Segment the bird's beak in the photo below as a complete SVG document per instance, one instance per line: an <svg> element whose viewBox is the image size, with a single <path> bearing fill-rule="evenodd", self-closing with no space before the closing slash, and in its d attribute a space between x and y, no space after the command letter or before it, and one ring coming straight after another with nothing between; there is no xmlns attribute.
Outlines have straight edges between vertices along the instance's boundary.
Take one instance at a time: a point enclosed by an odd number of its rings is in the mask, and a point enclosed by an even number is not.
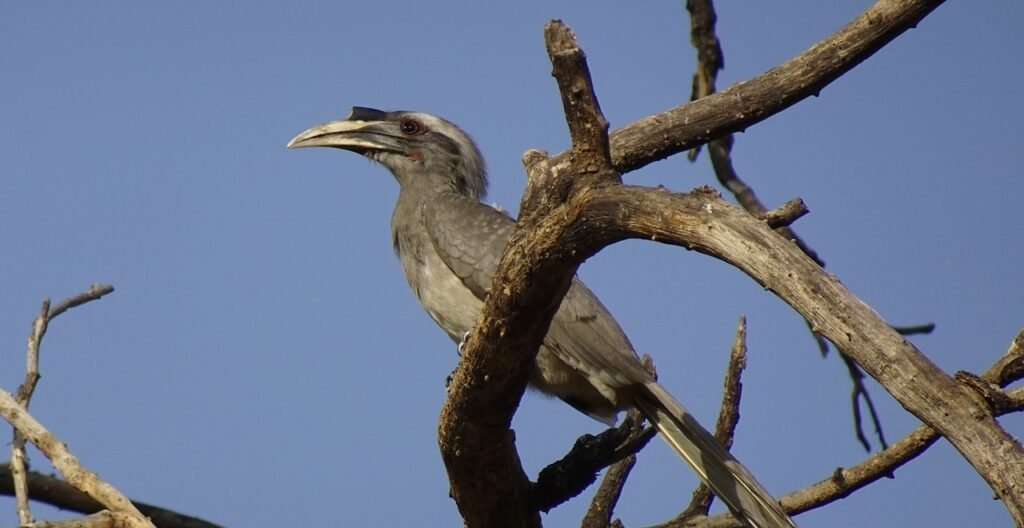
<svg viewBox="0 0 1024 528"><path fill-rule="evenodd" d="M334 147L361 153L372 151L382 151L403 152L402 144L398 139L394 124L384 119L363 119L367 113L364 109L354 109L352 114L346 119L334 121L315 126L297 135L287 144L287 148L319 147ZM380 111L373 111L382 115Z"/></svg>

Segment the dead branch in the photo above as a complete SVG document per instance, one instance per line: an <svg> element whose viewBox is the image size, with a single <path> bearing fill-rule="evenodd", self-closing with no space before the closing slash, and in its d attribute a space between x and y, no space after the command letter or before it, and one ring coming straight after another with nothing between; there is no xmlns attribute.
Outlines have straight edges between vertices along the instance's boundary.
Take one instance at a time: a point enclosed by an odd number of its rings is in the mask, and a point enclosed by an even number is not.
<svg viewBox="0 0 1024 528"><path fill-rule="evenodd" d="M32 500L49 504L61 509L86 514L97 513L104 510L103 505L65 481L57 477L36 472L28 471L26 477ZM132 503L159 528L221 528L217 524L142 502L133 500ZM11 476L11 467L7 464L0 464L0 494L12 496L14 492Z"/></svg>
<svg viewBox="0 0 1024 528"><path fill-rule="evenodd" d="M739 407L742 394L742 373L746 366L746 316L741 316L737 327L736 336L732 347L724 381L723 399L716 422L715 437L727 450L732 448L736 428L740 417ZM705 483L701 483L694 491L690 503L675 519L682 521L694 517L706 517L710 509L714 496L711 490Z"/></svg>
<svg viewBox="0 0 1024 528"><path fill-rule="evenodd" d="M113 286L93 284L88 291L65 299L52 308L49 298L44 299L40 312L34 320L28 340L26 359L26 376L24 382L19 386L16 397L17 403L27 410L39 379L39 353L42 339L48 328L49 322L69 309L100 298L113 291ZM12 445L11 470L18 517L21 524L26 525L34 522L29 505L29 491L26 480L27 462L25 451L25 436L15 428Z"/></svg>
<svg viewBox="0 0 1024 528"><path fill-rule="evenodd" d="M830 475L817 483L781 497L780 501L787 511L798 513L823 506L846 497L880 479L891 477L897 469L915 458L935 443L941 437L936 431L926 425L922 425L884 450L871 455L859 464L846 468L838 468ZM1024 377L1024 372L1018 367L1024 360L1024 329L1015 338L1006 353L978 378L1002 388ZM986 405L992 407L996 416L1024 410L1024 387L994 396L992 400L986 401ZM690 519L683 522L674 520L653 528L719 528L739 526L729 514L721 514L707 518Z"/></svg>
<svg viewBox="0 0 1024 528"><path fill-rule="evenodd" d="M154 526L117 489L102 480L93 472L84 467L68 449L66 445L58 439L16 402L15 397L7 391L0 390L0 414L48 457L68 482L86 493L112 511L131 514L137 518L139 527L150 527Z"/></svg>

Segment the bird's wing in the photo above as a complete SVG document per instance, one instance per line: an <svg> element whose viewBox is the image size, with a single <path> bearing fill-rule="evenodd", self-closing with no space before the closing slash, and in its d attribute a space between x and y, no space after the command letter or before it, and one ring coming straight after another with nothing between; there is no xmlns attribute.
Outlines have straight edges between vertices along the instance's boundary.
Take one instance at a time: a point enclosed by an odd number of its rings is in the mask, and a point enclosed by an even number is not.
<svg viewBox="0 0 1024 528"><path fill-rule="evenodd" d="M574 277L573 282L552 322L545 342L560 358L584 373L596 387L608 396L621 409L621 404L614 395L618 388L651 380L626 335L617 322L600 301L578 278Z"/></svg>
<svg viewBox="0 0 1024 528"><path fill-rule="evenodd" d="M459 196L442 195L425 205L423 220L435 250L444 262L476 297L483 301L515 222L508 214L485 204Z"/></svg>
<svg viewBox="0 0 1024 528"><path fill-rule="evenodd" d="M643 368L628 339L615 320L597 298L578 278L574 277L573 282L554 318L544 344L563 361L582 373L607 395L612 403L617 400L610 392L619 387L648 381L650 377ZM435 249L445 263L479 299L483 300L515 222L508 214L481 203L456 196L443 196L427 204L424 219Z"/></svg>

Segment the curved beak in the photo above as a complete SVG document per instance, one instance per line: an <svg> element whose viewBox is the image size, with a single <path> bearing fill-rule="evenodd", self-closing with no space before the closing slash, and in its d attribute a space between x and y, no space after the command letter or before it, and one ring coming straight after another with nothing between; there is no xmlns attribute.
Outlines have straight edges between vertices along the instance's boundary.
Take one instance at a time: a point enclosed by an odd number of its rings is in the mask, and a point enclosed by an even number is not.
<svg viewBox="0 0 1024 528"><path fill-rule="evenodd" d="M371 151L381 151L404 152L395 123L387 120L387 114L380 111L356 107L346 119L333 121L315 126L297 135L287 144L287 148L322 147L340 148L360 153Z"/></svg>

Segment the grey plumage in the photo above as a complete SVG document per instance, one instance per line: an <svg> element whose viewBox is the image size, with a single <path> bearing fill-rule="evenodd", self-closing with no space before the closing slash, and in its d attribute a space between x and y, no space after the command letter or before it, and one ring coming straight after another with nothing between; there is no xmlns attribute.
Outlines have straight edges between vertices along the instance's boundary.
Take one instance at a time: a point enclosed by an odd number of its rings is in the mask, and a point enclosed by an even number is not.
<svg viewBox="0 0 1024 528"><path fill-rule="evenodd" d="M506 214L480 202L486 192L486 173L482 157L473 141L455 125L436 116L414 112L386 112L356 106L348 118L313 127L293 138L288 147L324 146L345 149L365 155L387 167L399 183L400 192L392 217L392 240L407 280L424 309L456 343L475 323L499 259L515 222ZM557 396L593 418L612 424L619 410L635 406L723 500L736 517L755 527L795 527L775 500L738 461L721 446L665 389L647 374L624 332L594 294L575 277L538 352L531 384L540 391Z"/></svg>

